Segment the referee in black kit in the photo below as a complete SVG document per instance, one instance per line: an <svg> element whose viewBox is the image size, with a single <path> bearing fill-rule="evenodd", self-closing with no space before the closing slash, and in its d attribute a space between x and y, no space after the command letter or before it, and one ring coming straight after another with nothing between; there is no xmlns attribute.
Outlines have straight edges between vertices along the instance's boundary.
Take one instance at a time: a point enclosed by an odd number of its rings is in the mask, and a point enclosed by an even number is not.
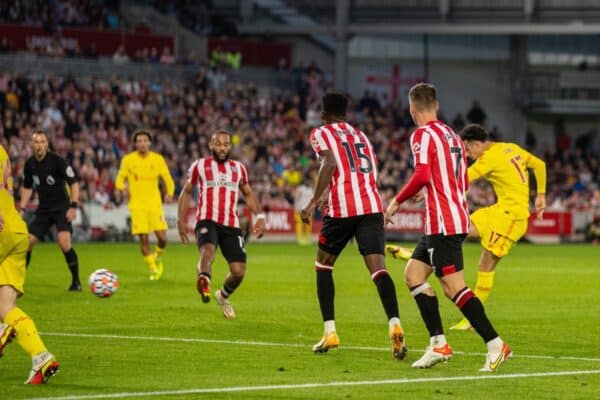
<svg viewBox="0 0 600 400"><path fill-rule="evenodd" d="M71 273L72 281L67 290L72 291L81 291L81 285L79 277L79 268L77 255L71 245L72 222L76 217L79 195L79 186L77 174L65 160L55 153L48 150L49 143L45 132L41 130L35 130L32 137L33 156L26 161L24 168L24 180L21 192L20 209L24 210L29 202L34 188L38 195L39 203L33 219L28 225L30 246L27 255L27 266L30 260L32 248L38 241L42 240L52 226L56 226L58 243L65 257L66 262Z"/></svg>

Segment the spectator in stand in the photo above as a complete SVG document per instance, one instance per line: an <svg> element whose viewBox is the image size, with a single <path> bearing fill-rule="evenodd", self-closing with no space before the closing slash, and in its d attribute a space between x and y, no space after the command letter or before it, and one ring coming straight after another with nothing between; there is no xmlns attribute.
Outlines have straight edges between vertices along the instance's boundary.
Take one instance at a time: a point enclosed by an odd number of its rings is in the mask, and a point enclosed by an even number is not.
<svg viewBox="0 0 600 400"><path fill-rule="evenodd" d="M149 54L147 63L148 62L152 64L159 63L160 61L160 56L156 47L152 47Z"/></svg>
<svg viewBox="0 0 600 400"><path fill-rule="evenodd" d="M0 53L7 53L11 51L12 50L12 46L8 39L9 38L3 37L2 38L0 41Z"/></svg>
<svg viewBox="0 0 600 400"><path fill-rule="evenodd" d="M482 108L477 100L475 100L472 105L471 109L469 111L466 116L469 122L480 125L484 126L487 116L485 112Z"/></svg>
<svg viewBox="0 0 600 400"><path fill-rule="evenodd" d="M124 45L119 45L117 49L113 55L112 58L113 63L118 64L125 64L129 62L130 60L126 52L125 53L125 49Z"/></svg>
<svg viewBox="0 0 600 400"><path fill-rule="evenodd" d="M175 58L171 52L169 47L165 46L162 51L162 53L160 57L160 63L170 65L175 64Z"/></svg>

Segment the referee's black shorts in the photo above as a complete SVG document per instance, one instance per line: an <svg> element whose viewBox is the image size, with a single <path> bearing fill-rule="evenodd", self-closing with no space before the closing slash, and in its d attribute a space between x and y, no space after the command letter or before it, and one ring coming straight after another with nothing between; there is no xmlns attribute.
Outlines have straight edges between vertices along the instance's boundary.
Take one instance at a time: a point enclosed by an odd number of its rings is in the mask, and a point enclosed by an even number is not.
<svg viewBox="0 0 600 400"><path fill-rule="evenodd" d="M320 249L330 254L339 255L352 237L355 237L360 252L363 256L371 254L384 254L385 241L384 224L384 218L382 213L369 214L343 218L334 218L327 216L323 218L323 225L320 231L318 243Z"/></svg>
<svg viewBox="0 0 600 400"><path fill-rule="evenodd" d="M57 232L66 231L72 233L72 224L67 220L66 215L67 209L47 212L36 212L28 227L29 233L36 237L38 240L42 240L54 224L55 224Z"/></svg>

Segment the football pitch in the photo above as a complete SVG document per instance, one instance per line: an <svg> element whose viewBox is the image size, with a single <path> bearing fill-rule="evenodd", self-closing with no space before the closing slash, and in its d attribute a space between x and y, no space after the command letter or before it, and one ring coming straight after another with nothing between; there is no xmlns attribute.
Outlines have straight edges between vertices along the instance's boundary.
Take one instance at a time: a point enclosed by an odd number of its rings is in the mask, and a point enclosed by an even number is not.
<svg viewBox="0 0 600 400"><path fill-rule="evenodd" d="M485 346L474 332L445 331L456 355L448 362L427 370L414 370L409 365L422 355L429 339L417 308L403 283L403 262L387 259L396 287L409 351L407 361L393 361L387 333L387 322L375 288L354 245L347 248L338 261L334 275L336 286L336 323L342 346L323 355L312 354L311 347L320 337L323 328L316 296L314 265L315 247L252 243L248 245L248 272L245 281L231 299L237 315L235 321L226 320L214 300L204 305L195 290L196 247L170 244L164 257L165 273L159 282L150 281L136 244L77 244L83 280L96 268L109 268L118 274L121 287L112 298L96 299L85 287L83 293L64 292L69 279L63 256L55 244L40 244L34 251L21 307L34 318L46 344L62 365L59 373L44 386L32 387L24 385L31 363L15 342L7 347L0 362L0 399L364 399L600 399L600 249L585 245L519 245L500 263L493 291L485 308L502 337L513 347L514 356L494 374L478 373L485 359ZM480 248L477 244L465 245L466 281L473 288ZM441 311L445 329L462 317L451 301L440 296ZM220 287L226 272L225 262L219 255L213 270L213 290ZM437 282L432 280L438 295L442 293Z"/></svg>

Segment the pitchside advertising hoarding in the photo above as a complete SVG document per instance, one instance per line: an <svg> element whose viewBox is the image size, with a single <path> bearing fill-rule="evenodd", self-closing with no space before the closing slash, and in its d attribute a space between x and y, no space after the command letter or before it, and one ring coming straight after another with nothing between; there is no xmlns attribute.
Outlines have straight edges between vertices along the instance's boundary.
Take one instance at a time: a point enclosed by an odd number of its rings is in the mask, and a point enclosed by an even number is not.
<svg viewBox="0 0 600 400"><path fill-rule="evenodd" d="M542 219L538 220L534 214L530 217L527 238L532 241L549 242L558 241L562 238L570 238L575 232L572 212L566 212L546 212ZM129 210L124 206L113 208L106 208L96 204L87 204L85 208L90 228L99 233L106 229L115 229L121 231L129 231ZM264 239L276 241L296 241L295 231L296 221L295 211L290 208L274 208L265 212L267 229L267 234ZM394 216L393 224L386 226L386 230L391 234L400 235L404 234L412 236L421 234L424 230L425 216L424 209L404 209ZM168 233L171 239L177 239L178 233L176 224L177 218L177 204L166 204L163 208L169 229ZM196 222L196 211L195 207L189 207L185 218L188 232L192 233ZM316 218L311 226L314 234L318 233L322 222ZM254 219L249 210L245 209L242 214L247 220ZM80 214L74 224L81 225L82 219Z"/></svg>
<svg viewBox="0 0 600 400"><path fill-rule="evenodd" d="M168 47L173 55L174 47L174 37L147 33L125 32L114 30L102 30L79 28L61 28L54 32L48 32L41 27L9 24L0 24L0 38L7 38L14 50L26 50L30 48L44 48L54 40L58 41L62 48L69 50L78 47L85 53L93 46L98 54L102 56L112 56L120 45L124 46L127 53L132 56L139 50L156 48L160 54L164 47Z"/></svg>

